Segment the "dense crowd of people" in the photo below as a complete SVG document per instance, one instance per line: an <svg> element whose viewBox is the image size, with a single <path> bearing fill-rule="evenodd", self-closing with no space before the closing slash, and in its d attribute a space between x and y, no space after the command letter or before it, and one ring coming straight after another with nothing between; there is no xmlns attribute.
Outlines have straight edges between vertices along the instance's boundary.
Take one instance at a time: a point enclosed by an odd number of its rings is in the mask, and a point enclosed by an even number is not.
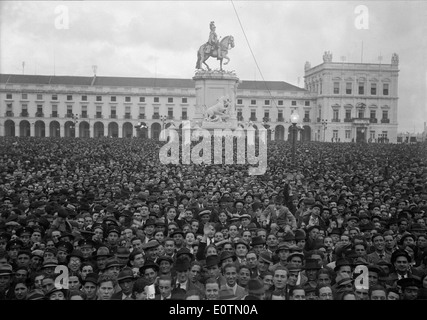
<svg viewBox="0 0 427 320"><path fill-rule="evenodd" d="M165 142L136 138L128 139L108 138L86 139L64 138L0 137L0 299L13 300L353 300L408 300L427 299L427 145L298 142L294 159L289 142L271 140L268 144L268 168L264 175L248 175L248 165L186 164L161 164L158 151Z"/></svg>

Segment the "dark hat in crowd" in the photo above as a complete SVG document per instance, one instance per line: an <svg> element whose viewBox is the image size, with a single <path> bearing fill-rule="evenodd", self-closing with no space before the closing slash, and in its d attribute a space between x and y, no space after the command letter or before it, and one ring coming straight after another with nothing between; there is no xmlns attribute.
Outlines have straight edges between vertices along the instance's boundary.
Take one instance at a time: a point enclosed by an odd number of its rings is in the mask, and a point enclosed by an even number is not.
<svg viewBox="0 0 427 320"><path fill-rule="evenodd" d="M378 265L372 264L373 265L368 265L368 268L369 272L373 272L378 274L378 275L382 273L383 271Z"/></svg>
<svg viewBox="0 0 427 320"><path fill-rule="evenodd" d="M404 242L406 238L411 237L414 241L415 243L417 239L416 240L416 236L408 232L407 232L405 233L404 233L399 241L399 244L402 245L403 245Z"/></svg>
<svg viewBox="0 0 427 320"><path fill-rule="evenodd" d="M82 279L81 281L83 285L87 282L90 282L96 285L97 285L98 281L98 274L94 273L88 273L85 278L86 279Z"/></svg>
<svg viewBox="0 0 427 320"><path fill-rule="evenodd" d="M174 270L178 272L185 272L189 270L191 265L190 261L187 259L177 259L174 264Z"/></svg>
<svg viewBox="0 0 427 320"><path fill-rule="evenodd" d="M70 242L64 241L60 241L55 245L58 251L63 251L69 254L73 251L73 246Z"/></svg>
<svg viewBox="0 0 427 320"><path fill-rule="evenodd" d="M233 262L237 260L237 257L234 252L226 251L222 251L220 255L220 259L219 257L220 262L221 262L229 258L232 258L233 260Z"/></svg>
<svg viewBox="0 0 427 320"><path fill-rule="evenodd" d="M352 265L350 261L346 259L338 259L336 262L336 267L335 265L334 271L336 272L338 271L340 267L345 266L349 266L351 267Z"/></svg>
<svg viewBox="0 0 427 320"><path fill-rule="evenodd" d="M281 244L280 242L275 252L277 254L282 250L290 250L290 246L287 244L282 242Z"/></svg>
<svg viewBox="0 0 427 320"><path fill-rule="evenodd" d="M161 262L164 261L168 261L172 266L174 262L174 261L171 256L166 255L164 255L160 257L156 260L156 262L160 267Z"/></svg>
<svg viewBox="0 0 427 320"><path fill-rule="evenodd" d="M403 291L406 288L421 288L422 284L421 280L418 279L413 277L409 277L407 278L403 278L397 281L397 285L401 287Z"/></svg>
<svg viewBox="0 0 427 320"><path fill-rule="evenodd" d="M253 246L258 245L262 245L266 243L266 241L262 238L264 237L258 236L254 236L256 237L252 237L251 244Z"/></svg>
<svg viewBox="0 0 427 320"><path fill-rule="evenodd" d="M160 244L157 240L151 240L146 243L142 245L142 249L144 250L148 250L157 248Z"/></svg>
<svg viewBox="0 0 427 320"><path fill-rule="evenodd" d="M16 235L19 237L21 237L26 234L27 235L31 236L34 231L33 228L29 227L23 227L17 230L16 231Z"/></svg>
<svg viewBox="0 0 427 320"><path fill-rule="evenodd" d="M69 262L71 257L76 257L80 259L82 262L83 258L84 260L82 252L79 250L74 250L68 255L67 256L67 261Z"/></svg>
<svg viewBox="0 0 427 320"><path fill-rule="evenodd" d="M129 258L131 252L130 251L127 247L118 247L116 253L116 255L118 258L127 259Z"/></svg>
<svg viewBox="0 0 427 320"><path fill-rule="evenodd" d="M344 273L339 275L336 278L336 283L337 287L344 286L350 283L353 283L354 280L347 274Z"/></svg>
<svg viewBox="0 0 427 320"><path fill-rule="evenodd" d="M287 242L291 241L295 241L295 236L293 232L289 231L283 236L283 237L282 241Z"/></svg>
<svg viewBox="0 0 427 320"><path fill-rule="evenodd" d="M247 250L250 250L250 245L248 243L241 239L240 239L234 243L234 246L236 249L237 245L242 244L246 246Z"/></svg>
<svg viewBox="0 0 427 320"><path fill-rule="evenodd" d="M107 235L108 235L113 232L117 233L120 237L121 233L121 231L119 227L117 226L110 226L107 230Z"/></svg>
<svg viewBox="0 0 427 320"><path fill-rule="evenodd" d="M265 291L265 287L262 281L258 279L250 279L247 284L246 286L246 290L247 290L249 294L264 294L266 290Z"/></svg>
<svg viewBox="0 0 427 320"><path fill-rule="evenodd" d="M288 270L289 271L301 271L303 269L302 266L297 265L292 263L288 263L286 267Z"/></svg>
<svg viewBox="0 0 427 320"><path fill-rule="evenodd" d="M14 248L20 248L24 246L23 242L19 239L13 239L15 240L10 240L6 245L6 250L8 251Z"/></svg>
<svg viewBox="0 0 427 320"><path fill-rule="evenodd" d="M209 268L214 266L218 266L220 261L218 255L210 255L206 257L206 267Z"/></svg>
<svg viewBox="0 0 427 320"><path fill-rule="evenodd" d="M361 257L357 257L354 261L353 259L353 265L355 266L359 265L363 265L368 266L369 264L367 260L365 258Z"/></svg>
<svg viewBox="0 0 427 320"><path fill-rule="evenodd" d="M322 230L321 229L321 227L316 225L312 226L309 226L306 230L307 233L309 233L314 229Z"/></svg>
<svg viewBox="0 0 427 320"><path fill-rule="evenodd" d="M304 267L305 270L317 270L321 269L321 267L317 259L306 259Z"/></svg>
<svg viewBox="0 0 427 320"><path fill-rule="evenodd" d="M338 228L333 228L329 234L330 235L334 234L339 235L343 234L342 233L342 231Z"/></svg>
<svg viewBox="0 0 427 320"><path fill-rule="evenodd" d="M188 248L184 247L180 249L176 252L176 258L179 259L177 258L183 255L187 255L190 259L190 260L194 260L194 256Z"/></svg>
<svg viewBox="0 0 427 320"><path fill-rule="evenodd" d="M92 253L94 254L92 254L95 258L102 257L111 257L112 255L107 247L103 246L102 246L97 249L98 250Z"/></svg>
<svg viewBox="0 0 427 320"><path fill-rule="evenodd" d="M105 265L105 269L107 269L111 267L123 267L123 265L120 261L113 257L107 259Z"/></svg>
<svg viewBox="0 0 427 320"><path fill-rule="evenodd" d="M4 241L9 242L11 238L12 235L10 233L6 232L2 232L1 234L0 232L0 240L6 240Z"/></svg>
<svg viewBox="0 0 427 320"><path fill-rule="evenodd" d="M30 293L27 296L27 300L43 300L45 299L45 295L40 292L34 291Z"/></svg>
<svg viewBox="0 0 427 320"><path fill-rule="evenodd" d="M93 240L89 239L87 239L83 238L78 241L78 244L80 248L87 247L93 247L93 249L96 245L96 244Z"/></svg>
<svg viewBox="0 0 427 320"><path fill-rule="evenodd" d="M267 251L261 251L259 254L259 259L260 259L265 262L271 264L273 263L273 259L271 254Z"/></svg>
<svg viewBox="0 0 427 320"><path fill-rule="evenodd" d="M159 265L151 260L147 260L144 264L139 270L141 275L143 275L144 274L146 269L152 268L153 269L157 272L159 271Z"/></svg>
<svg viewBox="0 0 427 320"><path fill-rule="evenodd" d="M403 256L407 258L408 262L411 262L412 260L412 259L408 252L400 249L393 252L391 258L391 263L394 265L395 262L398 257Z"/></svg>
<svg viewBox="0 0 427 320"><path fill-rule="evenodd" d="M295 229L295 241L299 241L304 240L306 239L306 235L305 231L301 229L297 229L296 231Z"/></svg>
<svg viewBox="0 0 427 320"><path fill-rule="evenodd" d="M49 298L52 294L60 291L63 292L63 293L66 298L67 289L66 289L62 287L57 287L55 286L45 294L46 299L47 298Z"/></svg>
<svg viewBox="0 0 427 320"><path fill-rule="evenodd" d="M291 252L287 258L288 263L292 258L296 256L301 258L302 262L304 259L304 254L301 252L292 252L292 254Z"/></svg>
<svg viewBox="0 0 427 320"><path fill-rule="evenodd" d="M120 282L121 282L128 279L133 280L134 280L134 277L132 269L128 267L124 267L119 273L117 277L117 281Z"/></svg>
<svg viewBox="0 0 427 320"><path fill-rule="evenodd" d="M58 259L54 258L50 258L48 259L44 259L42 266L42 270L44 268L49 268L58 266Z"/></svg>
<svg viewBox="0 0 427 320"><path fill-rule="evenodd" d="M176 229L178 230L174 230L169 236L172 238L175 236L173 235L180 234L181 234L184 238L185 234L181 229Z"/></svg>

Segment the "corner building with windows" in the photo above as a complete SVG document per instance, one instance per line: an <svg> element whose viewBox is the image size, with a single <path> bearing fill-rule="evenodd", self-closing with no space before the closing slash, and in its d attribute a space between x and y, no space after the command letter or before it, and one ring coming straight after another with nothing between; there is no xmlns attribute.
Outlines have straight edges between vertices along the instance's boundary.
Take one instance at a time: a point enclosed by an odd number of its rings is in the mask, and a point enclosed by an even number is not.
<svg viewBox="0 0 427 320"><path fill-rule="evenodd" d="M195 112L196 93L193 79L160 79L152 78L56 76L0 74L0 136L71 137L99 137L104 136L125 138L136 137L159 139L161 129L173 125L178 129L184 120L191 120ZM312 68L307 61L305 68L305 88L300 88L282 81L248 81L242 80L239 84L235 103L238 121L244 125L250 122L256 127L263 125L268 127L268 140L288 140L292 138L290 115L294 112L299 114L300 120L297 139L301 141L325 141L344 142L396 142L397 138L398 60L397 55L393 55L391 64L334 63L330 53L325 53L322 64Z"/></svg>

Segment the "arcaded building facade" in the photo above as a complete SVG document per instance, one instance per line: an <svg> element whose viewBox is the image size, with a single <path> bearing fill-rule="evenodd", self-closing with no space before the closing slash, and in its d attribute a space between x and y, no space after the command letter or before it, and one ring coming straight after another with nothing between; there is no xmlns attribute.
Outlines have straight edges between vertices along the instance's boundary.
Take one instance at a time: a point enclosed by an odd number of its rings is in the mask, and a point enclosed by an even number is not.
<svg viewBox="0 0 427 320"><path fill-rule="evenodd" d="M162 128L174 124L178 129L183 120L190 120L194 114L196 97L193 79L136 78L95 76L90 77L35 75L0 74L0 136L71 137L89 137L94 138L104 136L124 138L136 137L158 139ZM291 132L290 115L294 112L299 113L298 140L309 141L364 142L397 142L398 61L395 55L391 65L381 65L346 63L334 63L330 54L325 52L324 63L312 68L306 62L305 71L305 88L300 88L282 81L241 81L238 86L235 104L238 119L242 124L265 125L269 130L269 140L288 140Z"/></svg>

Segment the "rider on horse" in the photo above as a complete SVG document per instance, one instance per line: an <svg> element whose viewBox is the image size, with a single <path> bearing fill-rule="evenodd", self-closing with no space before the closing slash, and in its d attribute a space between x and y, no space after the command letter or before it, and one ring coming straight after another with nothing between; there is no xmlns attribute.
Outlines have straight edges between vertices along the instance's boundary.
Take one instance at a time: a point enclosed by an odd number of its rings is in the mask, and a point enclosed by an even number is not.
<svg viewBox="0 0 427 320"><path fill-rule="evenodd" d="M212 50L206 53L212 52L215 50L217 50L217 58L220 59L221 57L221 51L219 45L219 41L217 35L215 31L216 27L213 20L210 23L210 30L209 39L207 43L207 46L208 50Z"/></svg>

